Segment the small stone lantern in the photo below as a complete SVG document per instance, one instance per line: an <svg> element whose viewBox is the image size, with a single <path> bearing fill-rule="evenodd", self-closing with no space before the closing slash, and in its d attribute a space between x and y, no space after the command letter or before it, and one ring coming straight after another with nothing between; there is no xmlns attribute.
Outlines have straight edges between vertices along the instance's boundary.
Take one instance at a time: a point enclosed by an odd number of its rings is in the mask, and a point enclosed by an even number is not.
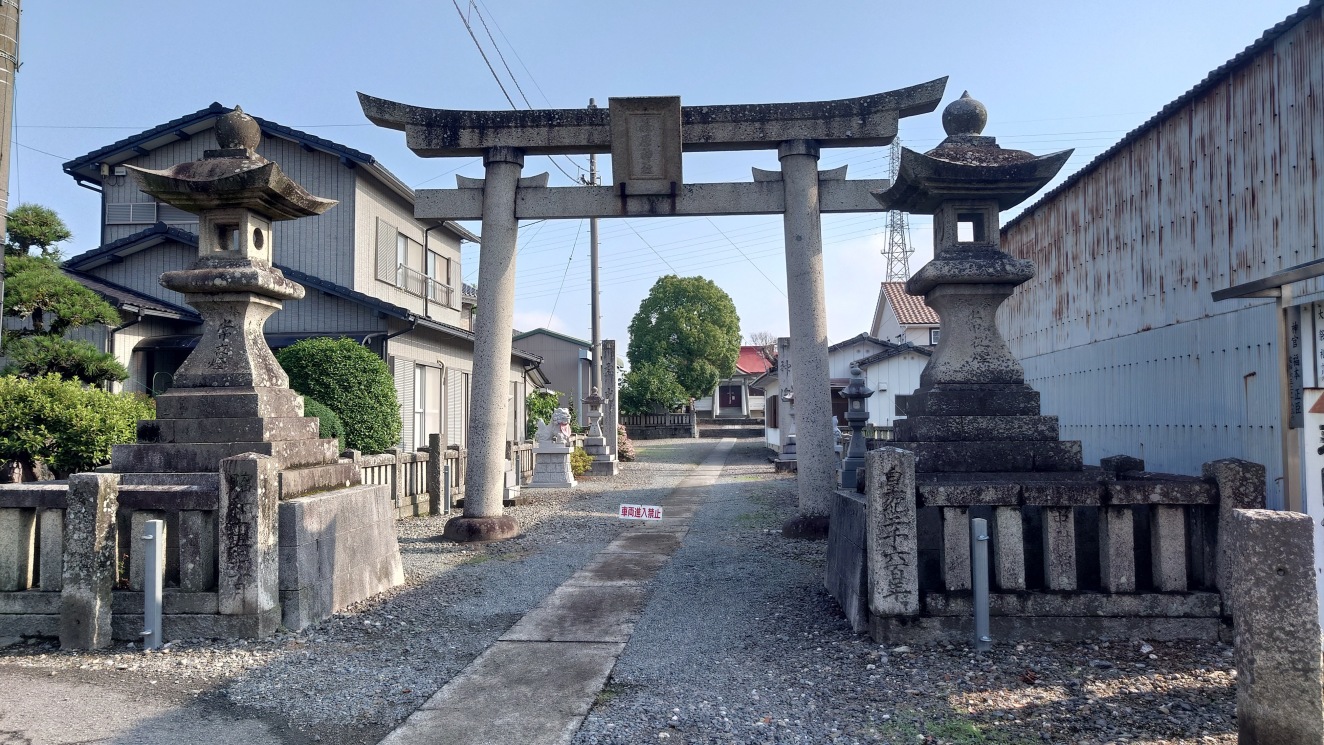
<svg viewBox="0 0 1324 745"><path fill-rule="evenodd" d="M586 445L605 446L605 438L601 429L601 421L603 414L601 407L607 401L600 395L598 387L593 386L590 395L581 401L589 407L587 415L589 422L589 429L587 434Z"/></svg>
<svg viewBox="0 0 1324 745"><path fill-rule="evenodd" d="M840 472L840 486L845 489L855 489L859 481L858 471L864 468L867 446L863 430L870 417L866 402L875 392L866 385L862 369L853 361L850 367L850 382L838 395L848 400L848 405L845 418L851 430L851 437Z"/></svg>

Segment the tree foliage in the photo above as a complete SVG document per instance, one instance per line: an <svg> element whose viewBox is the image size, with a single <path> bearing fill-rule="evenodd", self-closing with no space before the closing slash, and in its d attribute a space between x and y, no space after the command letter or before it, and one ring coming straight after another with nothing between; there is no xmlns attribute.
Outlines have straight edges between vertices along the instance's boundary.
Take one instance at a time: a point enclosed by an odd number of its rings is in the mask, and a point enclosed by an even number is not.
<svg viewBox="0 0 1324 745"><path fill-rule="evenodd" d="M626 374L623 378L619 396L622 413L634 415L668 412L680 406L687 397L685 389L679 384L674 373L661 363L642 363Z"/></svg>
<svg viewBox="0 0 1324 745"><path fill-rule="evenodd" d="M526 438L532 440L536 435L538 421L550 422L553 414L558 405L559 398L557 392L547 389L538 389L528 393L526 397Z"/></svg>
<svg viewBox="0 0 1324 745"><path fill-rule="evenodd" d="M38 249L42 257L58 261L60 254L57 244L70 239L72 235L63 221L53 209L25 202L8 213L6 221L7 235L4 249L6 256L28 256L33 248Z"/></svg>
<svg viewBox="0 0 1324 745"><path fill-rule="evenodd" d="M125 393L114 394L51 374L27 379L10 376L0 377L0 459L45 464L59 475L89 470L110 460L112 445L134 442L137 420L154 418L154 403L142 395Z"/></svg>
<svg viewBox="0 0 1324 745"><path fill-rule="evenodd" d="M275 356L289 376L292 389L323 404L341 418L345 431L345 446L369 454L380 453L398 444L402 425L393 378L384 361L365 347L348 338L317 337L302 340L282 350Z"/></svg>
<svg viewBox="0 0 1324 745"><path fill-rule="evenodd" d="M116 325L121 321L118 311L100 296L63 272L54 260L37 256L20 255L7 258L5 266L4 316L29 321L26 327L6 330L4 352L11 362L4 373L30 377L52 373L75 378L89 385L127 379L127 371L112 355L102 352L87 341L64 338L65 334L74 329L95 324Z"/></svg>
<svg viewBox="0 0 1324 745"><path fill-rule="evenodd" d="M711 395L718 381L734 373L741 341L740 320L732 299L713 282L702 277L682 277L668 275L657 280L629 325L630 342L627 355L633 370L647 364L659 365L671 371L688 397L695 398Z"/></svg>

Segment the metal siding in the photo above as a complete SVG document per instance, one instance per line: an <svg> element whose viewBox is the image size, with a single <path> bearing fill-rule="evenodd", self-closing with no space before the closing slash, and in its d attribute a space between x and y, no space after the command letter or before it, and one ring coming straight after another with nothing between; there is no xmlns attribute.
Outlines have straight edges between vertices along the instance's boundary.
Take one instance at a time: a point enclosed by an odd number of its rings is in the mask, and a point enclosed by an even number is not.
<svg viewBox="0 0 1324 745"><path fill-rule="evenodd" d="M160 275L167 271L189 269L197 258L197 248L167 241L160 244L127 256L117 263L109 263L87 270L89 274L180 306L187 307L183 294L162 287L159 281Z"/></svg>
<svg viewBox="0 0 1324 745"><path fill-rule="evenodd" d="M1195 473L1203 461L1234 455L1267 465L1273 501L1282 503L1278 389L1272 303L1240 300L1214 303L1209 293L1324 256L1324 175L1318 165L1324 143L1324 15L1317 11L1289 30L1264 51L1012 226L1003 239L1007 252L1036 261L1038 273L1007 301L1001 318L1013 351L1025 362L1028 380L1044 394L1044 413L1061 415L1064 438L1082 439L1088 459L1124 451L1145 457L1150 468ZM1299 299L1318 299L1324 280L1314 280L1292 288Z"/></svg>

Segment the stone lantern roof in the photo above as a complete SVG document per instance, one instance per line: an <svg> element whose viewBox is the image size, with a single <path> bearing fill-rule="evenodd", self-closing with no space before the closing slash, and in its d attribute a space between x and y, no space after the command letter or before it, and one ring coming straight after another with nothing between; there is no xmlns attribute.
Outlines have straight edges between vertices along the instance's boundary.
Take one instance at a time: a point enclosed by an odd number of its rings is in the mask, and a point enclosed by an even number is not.
<svg viewBox="0 0 1324 745"><path fill-rule="evenodd" d="M256 148L261 139L261 130L256 121L237 107L218 119L215 128L219 149L205 151L203 159L179 164L161 171L125 166L140 177L144 191L171 205L194 214L209 210L235 208L247 209L273 221L294 219L323 213L338 202L312 195L283 173L277 164L256 153Z"/></svg>
<svg viewBox="0 0 1324 745"><path fill-rule="evenodd" d="M995 200L999 210L1006 210L1030 197L1054 177L1073 152L1068 150L1044 156L998 146L994 137L980 135L988 119L985 107L965 92L961 98L949 105L943 114L943 126L948 135L935 149L923 154L903 148L896 178L891 187L874 195L884 207L916 214L935 214L942 203L953 200Z"/></svg>

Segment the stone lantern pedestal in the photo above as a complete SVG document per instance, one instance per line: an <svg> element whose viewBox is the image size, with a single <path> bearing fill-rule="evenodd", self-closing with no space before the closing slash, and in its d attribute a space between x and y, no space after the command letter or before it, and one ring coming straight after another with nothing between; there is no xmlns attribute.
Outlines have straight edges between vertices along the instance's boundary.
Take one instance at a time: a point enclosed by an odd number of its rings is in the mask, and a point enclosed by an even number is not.
<svg viewBox="0 0 1324 745"><path fill-rule="evenodd" d="M609 447L607 438L602 428L603 413L601 409L606 400L601 396L596 385L582 402L589 407L587 415L590 425L584 444L585 451L594 457L591 473L595 475L616 476L619 470L616 456Z"/></svg>

